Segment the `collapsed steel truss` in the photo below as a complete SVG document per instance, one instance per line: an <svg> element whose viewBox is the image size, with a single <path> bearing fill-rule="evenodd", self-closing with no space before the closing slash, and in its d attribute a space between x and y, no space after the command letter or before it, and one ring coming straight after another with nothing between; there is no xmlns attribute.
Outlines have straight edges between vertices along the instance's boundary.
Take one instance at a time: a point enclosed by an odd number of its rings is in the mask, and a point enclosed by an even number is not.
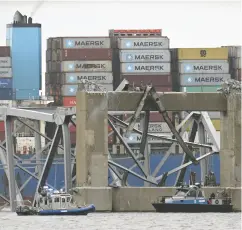
<svg viewBox="0 0 242 230"><path fill-rule="evenodd" d="M177 183L183 179L184 169L188 166L201 160L209 156L214 152L219 152L220 144L216 137L215 130L207 113L205 112L198 113L194 112L190 113L186 119L175 128L167 118L165 109L161 101L157 103L158 109L165 119L176 138L174 139L149 133L148 132L149 111L146 111L142 122L143 131L134 128L134 124L142 109L145 102L145 98L150 92L156 102L158 97L153 87L147 87L144 92L144 96L141 98L141 102L131 119L131 123L129 124L113 116L116 112L109 112L109 123L113 130L117 135L127 152L135 161L135 165L129 169L115 162L109 153L109 167L113 180L112 184L119 186L127 186L127 178L129 173L145 181L147 185L161 186L165 184L165 178L171 174L179 171L176 182ZM5 123L5 134L6 140L0 144L0 158L5 170L9 183L9 200L1 194L1 198L10 204L11 210L14 211L17 204L23 202L21 191L32 177L38 181L36 189L36 194L40 187L46 184L47 178L56 153L58 148L64 150L64 187L67 192L72 188L72 181L75 180L75 152L71 152L70 135L68 127L69 123L75 124L72 118L76 113L75 108L26 108L0 107L0 113ZM36 133L35 138L36 152L35 156L36 164L36 171L34 174L20 164L21 160L14 152L12 135L16 133L19 127L12 133L11 125L14 119L27 126ZM147 137L152 137L161 140L171 141L172 144L162 160L151 176L149 166L149 161L150 149L147 141ZM185 153L182 165L162 175L157 176L157 174L169 156L174 146L178 141ZM127 130L127 134L132 131L142 135L140 147L140 152L144 155L143 159L138 159L133 152L125 140L125 136L122 136L118 131L113 121L123 128ZM41 121L49 122L55 124L55 130L53 138L48 137L44 134L40 132L39 123ZM15 180L15 176L14 167L17 167L26 172L30 177L20 189ZM178 132L183 127L182 132L184 132L192 118L193 124L188 142L183 140ZM201 150L201 156L196 159L191 152L189 146L199 147ZM210 136L213 144L204 144L204 128ZM41 161L41 153L45 150L49 150L43 166L37 163ZM20 118L30 119L35 121L35 127L31 126ZM193 143L197 129L202 143ZM49 142L41 148L40 137L44 137ZM143 175L133 172L132 168L137 165L139 167ZM121 90L126 87L127 82L123 82L117 90ZM63 136L63 145L58 144ZM206 163L203 167L203 172L206 172ZM121 169L122 173L116 168Z"/></svg>

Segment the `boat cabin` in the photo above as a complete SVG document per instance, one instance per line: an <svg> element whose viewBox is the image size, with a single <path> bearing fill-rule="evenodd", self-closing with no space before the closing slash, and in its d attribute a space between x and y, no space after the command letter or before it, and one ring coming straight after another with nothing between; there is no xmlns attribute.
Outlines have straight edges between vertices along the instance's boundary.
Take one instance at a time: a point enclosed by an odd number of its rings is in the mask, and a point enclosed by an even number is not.
<svg viewBox="0 0 242 230"><path fill-rule="evenodd" d="M55 191L52 193L50 193L45 195L41 194L38 198L37 203L39 208L46 210L53 210L64 209L73 208L74 204L73 205L73 200L71 195L63 192Z"/></svg>
<svg viewBox="0 0 242 230"><path fill-rule="evenodd" d="M204 191L200 188L201 187L197 185L193 185L188 187L183 186L177 189L177 191L173 197L173 199L182 199L180 198L187 199L194 199L203 198L204 200L205 196Z"/></svg>

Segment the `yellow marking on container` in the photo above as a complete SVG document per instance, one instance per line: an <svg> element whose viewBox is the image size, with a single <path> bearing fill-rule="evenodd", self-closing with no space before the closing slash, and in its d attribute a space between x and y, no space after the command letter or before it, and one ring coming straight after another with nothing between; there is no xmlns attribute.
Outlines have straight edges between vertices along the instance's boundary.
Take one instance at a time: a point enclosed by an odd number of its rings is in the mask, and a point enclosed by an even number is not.
<svg viewBox="0 0 242 230"><path fill-rule="evenodd" d="M222 48L179 48L178 51L178 59L181 60L228 60L228 48L226 47Z"/></svg>

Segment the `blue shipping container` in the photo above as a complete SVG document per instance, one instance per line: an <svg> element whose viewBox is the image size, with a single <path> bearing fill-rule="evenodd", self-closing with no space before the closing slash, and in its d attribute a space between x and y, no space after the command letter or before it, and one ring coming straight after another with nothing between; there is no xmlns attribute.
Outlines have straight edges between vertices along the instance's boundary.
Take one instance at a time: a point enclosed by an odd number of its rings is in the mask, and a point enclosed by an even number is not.
<svg viewBox="0 0 242 230"><path fill-rule="evenodd" d="M7 38L9 41L11 49L12 64L13 80L13 88L17 90L17 89L21 90L26 89L34 89L41 90L41 24L22 24L24 25L18 24L8 24L7 27ZM37 96L37 94L34 95Z"/></svg>
<svg viewBox="0 0 242 230"><path fill-rule="evenodd" d="M39 98L39 90L37 89L14 89L13 98L17 100L38 100Z"/></svg>
<svg viewBox="0 0 242 230"><path fill-rule="evenodd" d="M0 78L0 86L1 90L3 88L8 88L8 89L12 88L12 79L6 78Z"/></svg>
<svg viewBox="0 0 242 230"><path fill-rule="evenodd" d="M13 99L12 88L1 88L0 91L0 100L12 100Z"/></svg>

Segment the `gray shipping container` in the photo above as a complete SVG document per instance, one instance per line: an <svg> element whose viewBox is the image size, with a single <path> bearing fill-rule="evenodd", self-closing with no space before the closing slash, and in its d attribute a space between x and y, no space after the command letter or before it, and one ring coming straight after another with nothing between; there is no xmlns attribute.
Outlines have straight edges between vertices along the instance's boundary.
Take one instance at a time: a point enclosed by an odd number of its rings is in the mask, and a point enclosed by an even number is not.
<svg viewBox="0 0 242 230"><path fill-rule="evenodd" d="M11 67L11 58L9 57L0 57L0 69L2 67L7 68Z"/></svg>
<svg viewBox="0 0 242 230"><path fill-rule="evenodd" d="M152 74L150 73L159 74L166 74L170 73L170 68L171 64L169 63L122 63L121 66L121 73L136 74L145 73L147 73Z"/></svg>
<svg viewBox="0 0 242 230"><path fill-rule="evenodd" d="M180 74L180 85L183 86L214 86L222 84L225 81L231 78L231 75L229 74Z"/></svg>
<svg viewBox="0 0 242 230"><path fill-rule="evenodd" d="M112 72L112 61L65 61L61 63L61 71L66 72Z"/></svg>
<svg viewBox="0 0 242 230"><path fill-rule="evenodd" d="M0 78L12 78L12 68L1 68L0 66Z"/></svg>
<svg viewBox="0 0 242 230"><path fill-rule="evenodd" d="M197 73L201 74L202 73L229 73L229 63L227 62L221 61L223 62L218 61L216 62L212 62L209 60L205 60L207 61L203 61L195 62L194 61L188 62L179 62L179 72L182 74L186 74Z"/></svg>
<svg viewBox="0 0 242 230"><path fill-rule="evenodd" d="M61 43L60 46L58 45L57 44L57 48L70 49L79 49L83 48L88 49L97 48L95 49L104 48L111 48L111 44L110 39L109 37L68 37L66 38L59 38L61 39Z"/></svg>
<svg viewBox="0 0 242 230"><path fill-rule="evenodd" d="M86 80L92 82L94 82L100 84L112 84L113 82L113 76L112 72L94 72L92 73L67 73L62 77L65 82L65 83L70 84L76 84L80 82L82 80Z"/></svg>
<svg viewBox="0 0 242 230"><path fill-rule="evenodd" d="M119 38L118 41L118 47L121 49L132 49L130 50L137 49L156 49L154 50L161 49L169 49L169 39L166 37L152 37L139 38L132 37L128 38Z"/></svg>
<svg viewBox="0 0 242 230"><path fill-rule="evenodd" d="M61 90L62 97L63 96L75 96L77 92L78 88L78 85L62 85ZM104 84L102 85L97 85L99 86L101 90L106 91L112 91L113 89L113 85L111 84Z"/></svg>
<svg viewBox="0 0 242 230"><path fill-rule="evenodd" d="M82 80L86 80L92 82L94 82L100 84L112 84L113 82L113 76L112 72L95 72L87 73L89 72L85 73L47 73L46 76L46 83L49 84L77 84Z"/></svg>
<svg viewBox="0 0 242 230"><path fill-rule="evenodd" d="M120 62L161 62L170 62L171 60L170 51L168 50L121 50L119 54L120 58Z"/></svg>
<svg viewBox="0 0 242 230"><path fill-rule="evenodd" d="M46 64L47 70L47 72L54 72L58 73L59 72L112 72L112 61L65 61L61 62L49 62Z"/></svg>

